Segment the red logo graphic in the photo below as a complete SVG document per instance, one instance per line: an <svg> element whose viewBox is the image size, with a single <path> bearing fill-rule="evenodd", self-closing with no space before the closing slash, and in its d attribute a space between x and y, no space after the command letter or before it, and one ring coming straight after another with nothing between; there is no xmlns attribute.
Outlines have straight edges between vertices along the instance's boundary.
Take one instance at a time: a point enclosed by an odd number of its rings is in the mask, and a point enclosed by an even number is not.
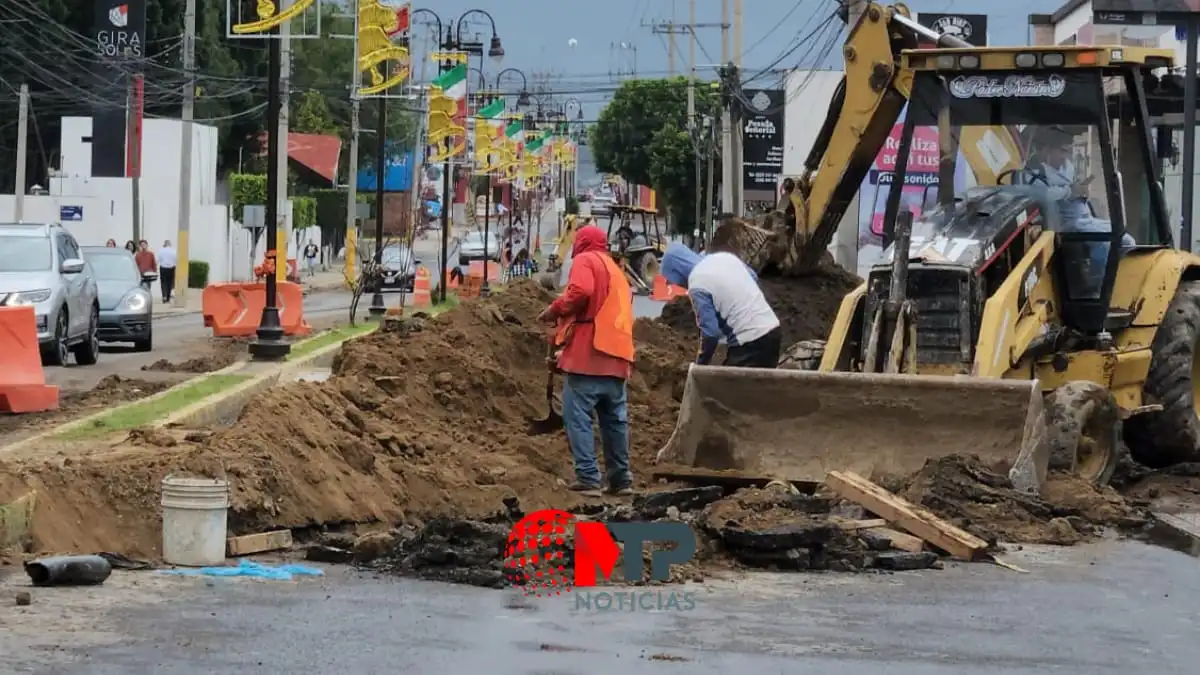
<svg viewBox="0 0 1200 675"><path fill-rule="evenodd" d="M575 588L596 586L598 570L605 579L610 578L620 554L620 550L605 524L600 522L579 522L573 514L554 509L547 509L530 513L517 522L510 531L505 549L504 562L506 577L513 586L524 590L527 595L543 596L560 595Z"/></svg>

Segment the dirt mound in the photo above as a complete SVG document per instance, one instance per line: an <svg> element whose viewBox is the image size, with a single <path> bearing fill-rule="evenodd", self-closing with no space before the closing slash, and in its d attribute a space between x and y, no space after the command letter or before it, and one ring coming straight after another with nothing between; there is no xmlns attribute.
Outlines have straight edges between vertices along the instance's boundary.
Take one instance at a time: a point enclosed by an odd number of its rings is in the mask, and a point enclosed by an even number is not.
<svg viewBox="0 0 1200 675"><path fill-rule="evenodd" d="M783 345L790 345L801 340L826 339L844 296L862 282L855 275L832 263L821 265L812 275L793 278L760 278L760 285L766 298L780 320L783 333ZM696 323L688 297L677 297L664 306L659 321L688 335L695 335Z"/></svg>
<svg viewBox="0 0 1200 675"><path fill-rule="evenodd" d="M480 517L495 511L505 497L519 495L527 510L545 507L573 508L582 502L565 488L574 475L564 435L527 437L526 418L544 415L545 337L535 318L553 297L527 279L486 300L467 302L434 318L413 318L346 344L333 365L334 374L327 382L291 384L273 389L249 404L232 426L170 448L125 445L120 453L0 471L0 502L30 486L55 495L55 512L38 522L34 535L43 550L118 550L126 554L156 555L158 546L158 484L167 472L228 475L231 485L230 526L235 533L327 523L376 521L420 523L437 516ZM649 464L674 427L678 407L672 395L680 389L692 354L689 339L647 321L636 325L639 350L635 376L630 383L631 458L636 478L644 484L650 477ZM81 534L77 525L84 513L113 525Z"/></svg>
<svg viewBox="0 0 1200 675"><path fill-rule="evenodd" d="M101 379L94 388L84 392L68 392L60 395L60 406L58 410L36 413L0 415L0 434L46 428L80 417L99 412L110 407L149 396L172 386L167 382L152 382L113 374Z"/></svg>
<svg viewBox="0 0 1200 675"><path fill-rule="evenodd" d="M180 373L205 373L217 371L230 366L246 356L246 343L241 341L213 339L211 343L211 353L206 355L189 359L179 362L173 362L166 359L160 359L150 364L142 366L141 370Z"/></svg>
<svg viewBox="0 0 1200 675"><path fill-rule="evenodd" d="M1146 521L1146 514L1110 487L1098 488L1079 478L1064 474L1051 474L1041 497L1034 497L1014 490L1007 476L992 472L975 458L955 455L929 460L922 470L907 480L902 494L911 501L922 505L956 525L990 542L1073 544L1096 535L1106 526L1129 530L1141 527Z"/></svg>

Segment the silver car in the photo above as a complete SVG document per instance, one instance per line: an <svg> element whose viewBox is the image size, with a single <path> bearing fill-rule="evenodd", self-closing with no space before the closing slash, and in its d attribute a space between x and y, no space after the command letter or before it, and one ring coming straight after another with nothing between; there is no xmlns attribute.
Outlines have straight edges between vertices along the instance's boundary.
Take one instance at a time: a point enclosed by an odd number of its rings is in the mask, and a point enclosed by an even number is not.
<svg viewBox="0 0 1200 675"><path fill-rule="evenodd" d="M82 253L97 282L100 308L99 339L104 343L123 342L132 342L136 351L147 352L152 350L152 325L153 305L150 293L144 285L133 256L124 248L92 247L82 247Z"/></svg>
<svg viewBox="0 0 1200 675"><path fill-rule="evenodd" d="M99 353L98 331L99 321L98 289L90 268L83 258L77 242L65 228L56 224L0 223L0 306L32 306L35 312L38 338L43 362L49 365L65 365L72 354L77 364L90 365L97 363Z"/></svg>
<svg viewBox="0 0 1200 675"><path fill-rule="evenodd" d="M466 233L459 245L459 265L464 266L473 261L482 261L486 258L499 262L501 245L497 233L489 233L485 252L484 233L476 231Z"/></svg>

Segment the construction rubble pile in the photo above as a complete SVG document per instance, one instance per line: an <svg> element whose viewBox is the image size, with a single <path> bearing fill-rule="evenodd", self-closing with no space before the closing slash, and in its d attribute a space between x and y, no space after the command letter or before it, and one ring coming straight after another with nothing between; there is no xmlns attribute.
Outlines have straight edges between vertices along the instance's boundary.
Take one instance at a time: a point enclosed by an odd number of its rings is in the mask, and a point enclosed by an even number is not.
<svg viewBox="0 0 1200 675"><path fill-rule="evenodd" d="M800 486L764 482L749 488L655 481L653 459L672 432L688 366L695 354L694 328L679 331L662 321L637 320L637 371L629 387L631 462L641 496L598 503L566 490L574 474L563 435L527 436L527 419L545 415L545 334L535 317L554 296L530 280L520 280L490 298L467 302L435 317L412 316L344 346L327 381L294 383L274 388L249 403L232 426L161 438L146 433L118 450L0 467L0 498L36 490L40 497L32 537L37 551L118 551L131 557L152 558L160 554L159 484L166 474L224 477L231 483L230 534L375 523L396 528L363 541L315 544L315 558L369 564L394 573L489 586L502 584L503 544L509 527L524 513L551 507L603 521L673 519L692 524L699 540L694 567L680 572L684 579L700 579L711 569L750 567L796 570L906 569L935 566L948 544L896 525L891 517L829 485ZM1125 470L1117 477L1126 498L1111 488L1098 489L1054 475L1041 499L1015 492L1004 475L965 456L936 460L912 476L870 476L883 492L943 519L947 529L959 528L983 543L973 549L993 551L996 541L1070 543L1093 537L1106 526L1135 532L1144 522L1147 500L1172 491L1182 494L1192 489L1185 479ZM823 277L790 282L803 290L784 293L765 281L772 302L785 302L791 340L823 336L851 276L839 269Z"/></svg>

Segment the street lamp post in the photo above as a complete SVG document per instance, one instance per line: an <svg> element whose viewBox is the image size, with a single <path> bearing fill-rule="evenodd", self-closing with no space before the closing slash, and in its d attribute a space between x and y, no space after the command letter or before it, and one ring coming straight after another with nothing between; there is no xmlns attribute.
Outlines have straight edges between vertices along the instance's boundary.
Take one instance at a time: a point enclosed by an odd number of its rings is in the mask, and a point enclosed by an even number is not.
<svg viewBox="0 0 1200 675"><path fill-rule="evenodd" d="M386 159L387 98L381 95L377 99L376 158L375 223L375 242L374 265L376 282L368 312L370 316L378 318L387 313L382 291L382 275L384 190Z"/></svg>
<svg viewBox="0 0 1200 675"><path fill-rule="evenodd" d="M266 251L265 301L255 339L248 347L249 354L256 360L275 361L282 360L290 351L290 344L285 340L278 307L277 290L277 223L279 216L279 184L278 180L280 141L278 130L281 111L280 75L281 65L281 40L277 26L269 34L267 126L267 195L265 207L266 226L264 247Z"/></svg>
<svg viewBox="0 0 1200 675"><path fill-rule="evenodd" d="M455 20L447 25L436 12L426 8L419 8L412 11L411 17L415 18L419 14L425 14L432 18L437 27L442 49L447 52L456 51L484 54L482 43L470 42L464 43L460 37L465 18L472 14L481 14L487 17L492 26L492 37L486 55L498 60L504 57L504 49L496 31L494 18L486 11L478 9L468 10ZM451 185L451 177L452 169L450 159L443 160L442 173L441 235L439 300L445 303L447 296L449 245L450 213L452 208ZM444 73L451 68L445 60L439 60L439 73Z"/></svg>
<svg viewBox="0 0 1200 675"><path fill-rule="evenodd" d="M522 81L522 86L519 92L515 107L519 109L530 104L530 98L528 90L528 79L525 73L519 69L510 67L503 69L496 75L495 90L502 95L501 81L505 75L510 73L519 75ZM509 190L508 235L508 247L511 252L515 213L518 207L515 181L510 181ZM532 215L530 215L530 223L526 224L527 235L530 229L534 226L532 222ZM527 244L532 245L532 239L526 236ZM530 256L535 252L530 251Z"/></svg>

